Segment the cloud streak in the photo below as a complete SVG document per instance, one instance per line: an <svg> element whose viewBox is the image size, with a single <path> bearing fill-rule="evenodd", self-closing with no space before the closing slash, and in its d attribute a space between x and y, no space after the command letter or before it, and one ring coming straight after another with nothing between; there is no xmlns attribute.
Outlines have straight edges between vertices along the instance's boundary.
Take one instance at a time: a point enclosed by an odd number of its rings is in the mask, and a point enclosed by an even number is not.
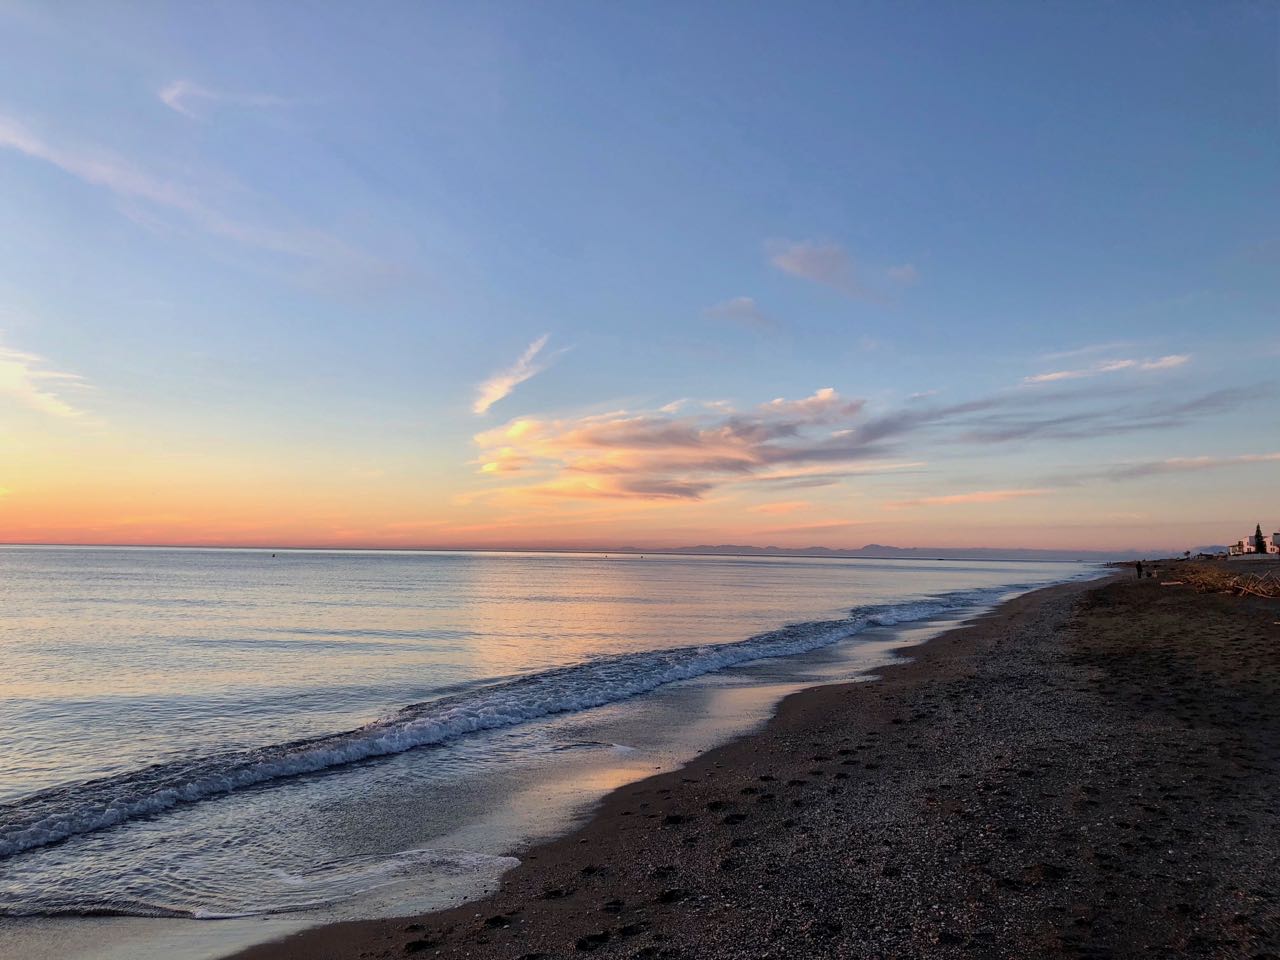
<svg viewBox="0 0 1280 960"><path fill-rule="evenodd" d="M961 423L963 428L956 437L962 442L984 444L1051 439L1080 440L1175 428L1201 418L1228 412L1267 392L1262 388L1223 388L1176 402L1150 401L1141 404L1123 402L1133 397L1130 392L1101 393L1097 390L1055 395L1063 404L1063 412L1043 413L1036 409L1024 410L1011 403L998 404L983 415Z"/></svg>
<svg viewBox="0 0 1280 960"><path fill-rule="evenodd" d="M147 201L156 205L193 212L198 205L173 184L148 176L126 162L100 151L73 150L51 144L11 118L0 115L0 147L46 162L89 184L105 188L120 196Z"/></svg>
<svg viewBox="0 0 1280 960"><path fill-rule="evenodd" d="M1090 480L1105 480L1120 481L1165 475L1218 470L1261 464L1280 463L1280 452L1214 456L1177 457L1160 460L1141 461L1117 464L1097 471L1070 474L1059 478L1059 482L1077 484Z"/></svg>
<svg viewBox="0 0 1280 960"><path fill-rule="evenodd" d="M144 222L165 225L163 218L151 215L158 213L175 214L200 231L259 250L336 267L354 267L368 273L377 266L371 258L323 232L310 230L283 230L228 216L201 200L189 187L151 174L122 158L95 147L70 147L52 142L10 117L0 114L0 147L49 164L84 183L104 189L122 201L146 209L148 215L134 218Z"/></svg>
<svg viewBox="0 0 1280 960"><path fill-rule="evenodd" d="M1173 458L1118 468L1111 473L1112 478L1124 479L1157 475L1219 469L1255 464L1280 462L1280 451L1264 454L1247 454L1225 457L1214 457L1204 456L1188 458Z"/></svg>
<svg viewBox="0 0 1280 960"><path fill-rule="evenodd" d="M157 97L169 108L189 118L201 119L194 105L198 103L227 103L252 107L276 107L289 105L291 101L284 98L268 94L235 94L213 90L184 79L180 79L167 84L157 92Z"/></svg>
<svg viewBox="0 0 1280 960"><path fill-rule="evenodd" d="M1191 359L1190 355L1168 355L1155 359L1144 360L1126 359L1116 359L1100 361L1087 368L1067 369L1042 373L1024 377L1024 384L1038 384L1087 378L1123 371L1154 371L1171 369L1184 365Z"/></svg>
<svg viewBox="0 0 1280 960"><path fill-rule="evenodd" d="M477 387L477 396L472 407L474 414L483 415L495 404L510 395L516 386L528 380L545 369L547 363L539 363L537 358L549 340L549 334L544 334L528 346L514 364L490 376Z"/></svg>
<svg viewBox="0 0 1280 960"><path fill-rule="evenodd" d="M1095 355L1099 353L1111 353L1132 347L1133 343L1129 341L1110 341L1103 343L1089 344L1076 348L1045 353L1041 355L1041 359L1048 361Z"/></svg>
<svg viewBox="0 0 1280 960"><path fill-rule="evenodd" d="M49 369L41 357L0 346L0 395L6 396L31 409L50 416L66 419L75 419L85 416L85 412L63 397L58 387L83 388L87 386L83 378L75 374Z"/></svg>

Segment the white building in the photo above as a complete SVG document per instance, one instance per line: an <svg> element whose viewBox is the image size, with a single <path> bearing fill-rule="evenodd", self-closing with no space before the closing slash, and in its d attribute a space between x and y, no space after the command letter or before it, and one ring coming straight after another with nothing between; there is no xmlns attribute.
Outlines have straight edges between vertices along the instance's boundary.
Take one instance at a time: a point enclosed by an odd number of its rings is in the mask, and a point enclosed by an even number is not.
<svg viewBox="0 0 1280 960"><path fill-rule="evenodd" d="M1264 534L1262 540L1262 551L1257 548L1255 534L1251 534L1229 546L1228 551L1230 556L1254 555L1259 553L1276 555L1280 555L1280 530L1268 536Z"/></svg>

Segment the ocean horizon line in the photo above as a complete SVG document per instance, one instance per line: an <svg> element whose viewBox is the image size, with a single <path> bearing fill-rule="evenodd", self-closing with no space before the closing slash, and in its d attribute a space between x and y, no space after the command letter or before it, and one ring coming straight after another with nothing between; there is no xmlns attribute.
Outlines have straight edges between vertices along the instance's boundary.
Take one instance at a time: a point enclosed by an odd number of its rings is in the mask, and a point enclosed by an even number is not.
<svg viewBox="0 0 1280 960"><path fill-rule="evenodd" d="M134 543L31 541L0 541L0 547L166 550L212 550L278 552L427 553L550 553L585 555L755 557L898 560L1061 562L1120 561L1141 558L1179 555L1184 551L1172 545L1148 548L1088 549L968 546L964 547L925 546L921 547L871 544L860 547L827 547L815 545L795 548L733 544L649 547L629 545L615 546L494 545L464 546L417 545L401 546L318 544ZM1226 546L1205 546L1194 547L1191 552L1217 550L1226 551Z"/></svg>

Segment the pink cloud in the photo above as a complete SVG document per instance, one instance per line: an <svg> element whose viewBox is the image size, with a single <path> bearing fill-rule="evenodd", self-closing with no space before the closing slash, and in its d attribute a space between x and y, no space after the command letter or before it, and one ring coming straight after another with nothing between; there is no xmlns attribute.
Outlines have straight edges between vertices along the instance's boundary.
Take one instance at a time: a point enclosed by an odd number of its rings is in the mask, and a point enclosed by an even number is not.
<svg viewBox="0 0 1280 960"><path fill-rule="evenodd" d="M1027 384L1036 384L1086 378L1126 370L1151 371L1172 369L1184 365L1191 359L1189 355L1168 355L1159 358L1141 361L1132 359L1116 359L1100 361L1087 368L1068 369L1048 372L1025 377L1023 382Z"/></svg>
<svg viewBox="0 0 1280 960"><path fill-rule="evenodd" d="M720 486L758 476L763 479L810 465L821 465L826 474L837 473L846 465L878 456L878 446L855 439L849 429L862 408L862 401L843 399L833 388L824 388L798 401L779 398L742 413L726 407L683 414L676 408L634 413L624 411L564 419L518 418L501 427L479 433L473 439L481 452L477 461L483 473L528 480L518 488L522 493L561 497L698 500Z"/></svg>
<svg viewBox="0 0 1280 960"><path fill-rule="evenodd" d="M905 263L886 267L876 266L860 270L857 261L839 244L808 241L779 241L770 245L770 264L777 269L792 276L829 287L852 297L876 300L885 299L885 286L908 287L919 280L919 271L913 264ZM870 273L870 282L862 280L862 272Z"/></svg>
<svg viewBox="0 0 1280 960"><path fill-rule="evenodd" d="M769 261L776 268L792 276L828 286L850 295L860 295L864 293L857 280L854 261L843 248L835 244L821 244L810 242L789 242L776 245Z"/></svg>
<svg viewBox="0 0 1280 960"><path fill-rule="evenodd" d="M745 486L775 490L830 486L867 473L915 470L923 462L902 456L911 440L931 445L966 446L1085 439L1170 428L1237 408L1253 394L1241 388L1228 388L1197 396L1117 405L1113 396L1096 398L1097 391L1084 386L1073 389L1008 391L945 405L917 402L868 414L861 400L844 398L828 386L798 400L781 397L741 410L726 402L669 405L655 410L620 410L583 416L518 418L474 436L480 472L502 482L474 495L518 500L537 497L683 502L706 500L717 492ZM1000 489L900 500L891 507L992 503L1045 494L1048 490ZM1176 363L1162 358L1134 363L1159 370Z"/></svg>
<svg viewBox="0 0 1280 960"><path fill-rule="evenodd" d="M472 411L479 415L485 414L493 405L511 394L515 387L528 380L545 369L545 363L538 362L538 356L548 342L550 335L544 334L529 345L514 364L490 376L477 387L477 395Z"/></svg>
<svg viewBox="0 0 1280 960"><path fill-rule="evenodd" d="M846 400L840 397L832 387L826 387L818 390L810 397L797 400L775 399L760 405L758 409L762 414L815 419L836 419L853 416L861 410L864 405L862 400Z"/></svg>

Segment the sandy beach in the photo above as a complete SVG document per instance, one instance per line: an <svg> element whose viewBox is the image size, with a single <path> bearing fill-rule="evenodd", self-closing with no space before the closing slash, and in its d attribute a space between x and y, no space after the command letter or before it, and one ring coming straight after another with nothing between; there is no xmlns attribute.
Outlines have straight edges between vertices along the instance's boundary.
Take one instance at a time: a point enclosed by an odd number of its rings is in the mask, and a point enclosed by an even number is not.
<svg viewBox="0 0 1280 960"><path fill-rule="evenodd" d="M820 687L793 695L763 730L703 755L682 769L617 789L581 829L524 853L496 895L428 916L322 927L238 954L239 960L400 957L553 958L593 953L625 957L1158 956L1270 957L1280 951L1280 911L1274 879L1280 860L1276 816L1280 771L1280 603L1163 586L1163 578L1066 585L1035 591L912 651L911 661L885 669L877 682Z"/></svg>

